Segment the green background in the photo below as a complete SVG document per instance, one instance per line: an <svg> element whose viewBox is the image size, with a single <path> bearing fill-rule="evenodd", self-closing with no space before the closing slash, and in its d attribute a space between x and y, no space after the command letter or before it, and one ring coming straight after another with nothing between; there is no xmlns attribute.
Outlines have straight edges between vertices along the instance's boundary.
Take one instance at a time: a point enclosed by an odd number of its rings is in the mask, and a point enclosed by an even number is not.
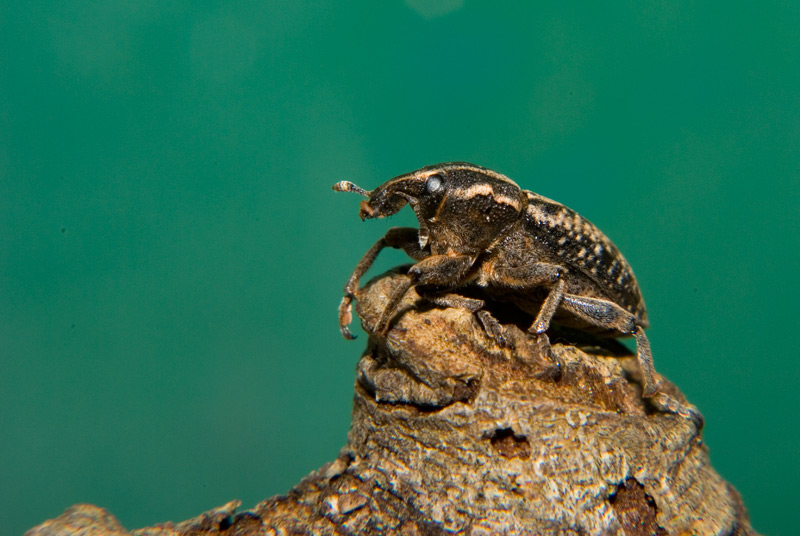
<svg viewBox="0 0 800 536"><path fill-rule="evenodd" d="M364 250L392 224L414 224L410 211L379 223L358 221L358 196L331 192L332 183L347 178L369 189L402 172L441 161L467 160L501 171L528 189L565 203L593 221L617 243L635 269L648 304L656 367L680 386L708 419L705 436L715 468L741 491L757 529L771 535L794 534L800 466L800 419L794 406L800 371L798 355L800 148L800 8L797 2L593 2L560 4L440 1L76 2L2 2L0 13L0 533L15 535L81 501L107 507L129 528L189 517L238 497L247 509L263 498L286 491L304 475L335 457L347 436L355 363L365 341L345 342L337 330L336 309L343 283ZM404 256L390 251L377 269L400 263Z"/></svg>

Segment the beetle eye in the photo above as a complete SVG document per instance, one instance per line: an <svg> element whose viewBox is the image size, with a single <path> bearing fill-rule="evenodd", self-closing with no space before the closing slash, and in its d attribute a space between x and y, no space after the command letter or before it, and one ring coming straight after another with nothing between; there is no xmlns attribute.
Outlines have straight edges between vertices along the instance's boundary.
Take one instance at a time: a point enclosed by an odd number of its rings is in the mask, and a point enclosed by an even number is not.
<svg viewBox="0 0 800 536"><path fill-rule="evenodd" d="M434 193L441 189L443 184L443 179L442 175L437 173L429 176L425 184L425 189L426 193Z"/></svg>

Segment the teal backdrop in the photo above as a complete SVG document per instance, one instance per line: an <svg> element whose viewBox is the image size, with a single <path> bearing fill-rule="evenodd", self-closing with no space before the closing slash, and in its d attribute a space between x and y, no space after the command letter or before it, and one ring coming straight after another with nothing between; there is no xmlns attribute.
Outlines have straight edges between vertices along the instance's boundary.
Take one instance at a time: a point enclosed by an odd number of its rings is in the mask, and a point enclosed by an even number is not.
<svg viewBox="0 0 800 536"><path fill-rule="evenodd" d="M357 195L333 193L331 184L347 178L369 189L402 172L441 161L464 160L494 168L531 190L565 203L593 221L617 243L637 272L648 306L656 367L680 386L707 418L705 437L715 468L741 492L757 529L769 535L795 535L800 467L800 421L796 407L800 362L798 354L800 150L800 6L797 2L482 2L466 0L185 2L76 0L69 2L3 2L0 11L0 533L16 535L82 501L107 507L129 528L184 519L238 497L247 509L265 497L285 492L302 477L336 456L348 433L354 368L365 341L347 342L338 333L336 311L343 283L362 254L390 225L415 223L410 211L386 221L359 222ZM403 255L390 251L372 273L404 261Z"/></svg>

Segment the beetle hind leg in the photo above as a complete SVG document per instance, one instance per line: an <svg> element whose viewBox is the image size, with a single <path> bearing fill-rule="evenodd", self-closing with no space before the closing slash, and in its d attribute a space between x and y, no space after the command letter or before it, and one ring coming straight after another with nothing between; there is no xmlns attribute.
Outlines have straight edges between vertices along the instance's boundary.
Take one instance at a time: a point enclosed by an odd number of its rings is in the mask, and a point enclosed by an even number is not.
<svg viewBox="0 0 800 536"><path fill-rule="evenodd" d="M675 414L690 420L695 426L698 431L702 430L704 420L701 414L693 405L680 402L665 392L660 391L658 383L655 378L655 370L649 342L644 332L643 326L639 324L635 316L618 305L607 300L567 294L563 298L561 304L564 309L579 318L597 327L611 331L615 331L622 335L633 335L636 342L637 360L642 376L643 396L649 400L651 404L663 412Z"/></svg>
<svg viewBox="0 0 800 536"><path fill-rule="evenodd" d="M561 306L573 315L599 328L617 332L621 335L633 335L636 341L637 353L637 359L642 375L643 396L649 398L659 392L658 383L655 379L655 372L650 345L643 328L638 322L634 315L613 302L603 299L567 294L562 298Z"/></svg>

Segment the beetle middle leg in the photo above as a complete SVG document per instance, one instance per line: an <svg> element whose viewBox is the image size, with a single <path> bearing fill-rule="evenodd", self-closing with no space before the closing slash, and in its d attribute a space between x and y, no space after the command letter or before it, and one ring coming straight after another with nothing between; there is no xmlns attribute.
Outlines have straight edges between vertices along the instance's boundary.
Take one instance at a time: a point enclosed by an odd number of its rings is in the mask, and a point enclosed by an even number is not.
<svg viewBox="0 0 800 536"><path fill-rule="evenodd" d="M566 282L564 277L567 272L566 268L556 264L537 262L521 263L502 259L493 261L486 271L492 284L496 284L506 288L514 288L527 290L542 287L548 288L549 291L537 314L536 318L528 331L536 335L538 346L542 354L551 361L557 371L561 371L561 363L552 350L549 339L546 333L550 325L550 321L558 308L565 294ZM486 331L493 337L491 330Z"/></svg>

